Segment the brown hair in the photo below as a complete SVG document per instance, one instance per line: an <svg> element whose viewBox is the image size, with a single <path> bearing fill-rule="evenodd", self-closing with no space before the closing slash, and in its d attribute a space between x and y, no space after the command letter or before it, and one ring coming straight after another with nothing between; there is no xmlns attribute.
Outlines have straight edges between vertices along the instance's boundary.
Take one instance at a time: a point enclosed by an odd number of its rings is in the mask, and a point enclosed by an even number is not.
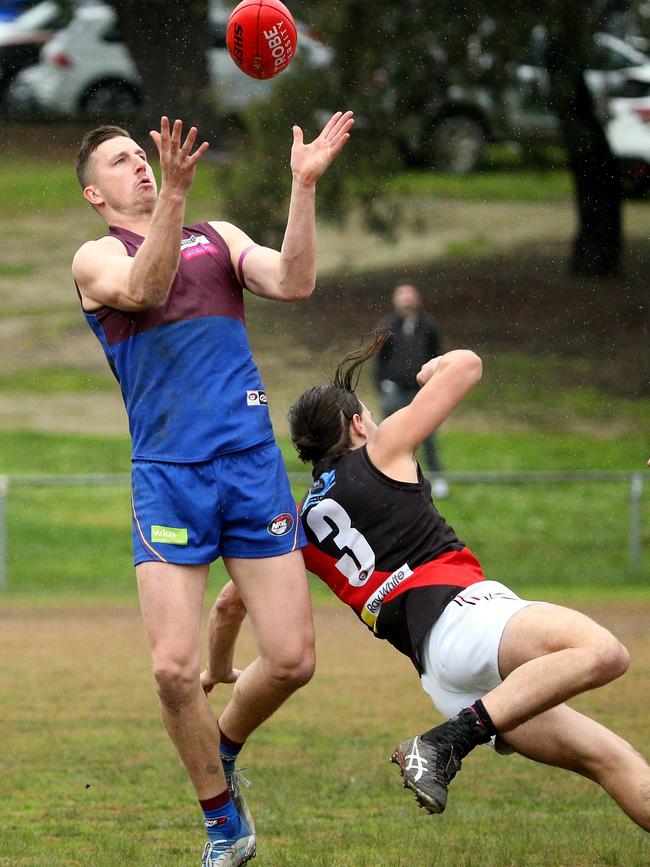
<svg viewBox="0 0 650 867"><path fill-rule="evenodd" d="M120 127L113 125L103 125L93 130L86 133L82 140L77 154L76 165L76 175L83 190L87 186L89 181L88 172L88 164L91 156L98 147L104 142L116 137L125 137L130 138L130 133Z"/></svg>
<svg viewBox="0 0 650 867"><path fill-rule="evenodd" d="M338 364L329 384L312 387L302 394L289 410L289 420L291 439L302 461L315 463L323 457L347 451L350 446L349 423L353 416L362 412L362 406L355 392L362 365L376 354L391 334L388 328L381 328L364 337L360 346L346 355Z"/></svg>

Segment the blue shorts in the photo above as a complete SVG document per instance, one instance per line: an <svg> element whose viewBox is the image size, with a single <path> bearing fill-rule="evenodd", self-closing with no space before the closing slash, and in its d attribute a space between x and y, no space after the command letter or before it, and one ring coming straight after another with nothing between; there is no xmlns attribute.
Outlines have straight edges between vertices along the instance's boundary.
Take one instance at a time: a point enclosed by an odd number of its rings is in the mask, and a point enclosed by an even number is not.
<svg viewBox="0 0 650 867"><path fill-rule="evenodd" d="M250 559L277 556L305 546L306 541L297 512L279 447L272 445L216 458L210 461L192 464L134 461L132 465L132 503L134 562L157 561L179 564L207 564L222 556Z"/></svg>

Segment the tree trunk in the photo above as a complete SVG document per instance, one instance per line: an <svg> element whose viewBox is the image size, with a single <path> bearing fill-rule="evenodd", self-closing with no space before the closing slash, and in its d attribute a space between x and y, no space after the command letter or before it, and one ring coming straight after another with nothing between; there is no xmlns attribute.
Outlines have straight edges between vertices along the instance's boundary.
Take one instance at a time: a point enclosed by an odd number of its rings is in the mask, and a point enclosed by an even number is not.
<svg viewBox="0 0 650 867"><path fill-rule="evenodd" d="M585 30L577 14L569 13L551 33L547 63L551 85L551 103L558 116L574 182L574 191L578 217L578 231L574 240L570 267L574 276L603 277L620 274L622 250L622 185L618 163L611 151L601 122L598 117L592 96L584 80L584 54L579 48Z"/></svg>
<svg viewBox="0 0 650 867"><path fill-rule="evenodd" d="M138 0L111 0L117 13L123 38L138 69L143 84L144 102L136 120L136 134L140 137L152 128L159 128L160 117L165 114L172 120L182 118L186 131L192 124L199 128L199 140L219 141L221 128L216 110L216 96L210 85L207 52L210 45L207 0L149 0L145 3Z"/></svg>

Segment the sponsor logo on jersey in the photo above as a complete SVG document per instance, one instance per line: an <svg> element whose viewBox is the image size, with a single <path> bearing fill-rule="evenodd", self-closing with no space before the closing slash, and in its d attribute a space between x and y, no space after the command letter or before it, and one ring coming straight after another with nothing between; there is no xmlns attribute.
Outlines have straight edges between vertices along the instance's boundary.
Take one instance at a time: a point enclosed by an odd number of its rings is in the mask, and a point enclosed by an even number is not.
<svg viewBox="0 0 650 867"><path fill-rule="evenodd" d="M293 529L294 523L294 519L292 515L288 513L284 513L274 518L267 526L267 532L274 536L283 536L289 533Z"/></svg>
<svg viewBox="0 0 650 867"><path fill-rule="evenodd" d="M184 259L188 260L207 253L219 253L214 244L204 235L196 235L192 234L190 237L182 239L180 248L181 254Z"/></svg>
<svg viewBox="0 0 650 867"><path fill-rule="evenodd" d="M188 532L187 528L176 528L157 525L151 525L151 543L163 543L184 546L188 544Z"/></svg>
<svg viewBox="0 0 650 867"><path fill-rule="evenodd" d="M330 470L322 473L317 480L314 481L301 507L301 514L304 514L307 509L311 506L323 499L328 492L334 485L336 481L336 470Z"/></svg>
<svg viewBox="0 0 650 867"><path fill-rule="evenodd" d="M247 396L247 406L268 406L268 400L266 392L262 390L247 390L246 394Z"/></svg>
<svg viewBox="0 0 650 867"><path fill-rule="evenodd" d="M373 631L380 612L383 601L387 595L413 574L411 568L405 563L403 566L393 572L367 600L361 612L361 618Z"/></svg>

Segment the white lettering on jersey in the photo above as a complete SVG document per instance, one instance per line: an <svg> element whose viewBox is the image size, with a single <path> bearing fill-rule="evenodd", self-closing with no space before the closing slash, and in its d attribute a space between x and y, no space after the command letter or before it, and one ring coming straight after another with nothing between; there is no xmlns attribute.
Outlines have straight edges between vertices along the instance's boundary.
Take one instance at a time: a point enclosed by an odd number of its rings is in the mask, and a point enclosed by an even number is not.
<svg viewBox="0 0 650 867"><path fill-rule="evenodd" d="M375 555L366 538L358 531L352 527L350 517L342 506L334 500L325 498L308 511L306 517L307 523L320 543L334 532L333 541L339 550L346 553L336 562L336 567L348 580L352 586L361 587L367 582L375 567Z"/></svg>
<svg viewBox="0 0 650 867"><path fill-rule="evenodd" d="M205 235L193 235L193 233L190 237L182 239L180 249L182 251L190 247L201 245L206 245L210 243L208 239Z"/></svg>

